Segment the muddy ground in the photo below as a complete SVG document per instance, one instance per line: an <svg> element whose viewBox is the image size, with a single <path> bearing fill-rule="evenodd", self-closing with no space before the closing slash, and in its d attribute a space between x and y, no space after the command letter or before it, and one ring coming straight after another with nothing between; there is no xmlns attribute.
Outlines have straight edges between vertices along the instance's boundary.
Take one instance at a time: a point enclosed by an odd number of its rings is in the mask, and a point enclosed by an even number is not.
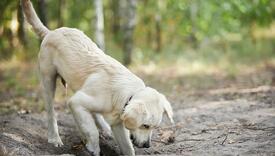
<svg viewBox="0 0 275 156"><path fill-rule="evenodd" d="M268 85L253 83L253 85L245 85L241 86L238 82L229 82L225 79L217 80L218 86L198 88L190 91L185 85L189 83L178 84L178 86L166 92L174 110L174 117L176 124L171 126L165 117L163 124L153 134L152 146L149 148L136 148L136 154L141 155L242 155L275 155L275 88L272 84ZM67 111L58 111L58 123L61 136L64 146L59 148L47 143L47 134L46 117L45 113L30 113L22 111L21 112L9 114L4 114L0 116L0 155L60 155L64 154L81 155L89 155L84 147L76 130L73 118ZM119 150L113 139L101 134L101 149L102 155L119 155ZM161 90L164 86L158 86L159 82L152 85ZM245 80L248 81L252 78L248 76ZM230 85L223 85L225 83Z"/></svg>

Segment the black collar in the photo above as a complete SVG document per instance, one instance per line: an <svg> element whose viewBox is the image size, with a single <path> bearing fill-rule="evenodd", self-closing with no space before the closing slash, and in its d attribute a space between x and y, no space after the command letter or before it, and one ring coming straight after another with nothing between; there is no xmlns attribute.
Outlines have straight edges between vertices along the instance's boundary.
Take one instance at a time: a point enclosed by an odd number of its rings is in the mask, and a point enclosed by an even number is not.
<svg viewBox="0 0 275 156"><path fill-rule="evenodd" d="M129 103L133 96L134 95L130 96L130 97L124 105L123 109L123 113L126 107Z"/></svg>

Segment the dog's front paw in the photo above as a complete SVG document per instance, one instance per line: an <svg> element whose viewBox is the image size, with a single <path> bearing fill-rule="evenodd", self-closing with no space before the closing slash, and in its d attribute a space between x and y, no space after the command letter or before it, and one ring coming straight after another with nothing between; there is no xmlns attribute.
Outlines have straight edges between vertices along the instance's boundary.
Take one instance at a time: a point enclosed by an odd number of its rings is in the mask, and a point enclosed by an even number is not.
<svg viewBox="0 0 275 156"><path fill-rule="evenodd" d="M109 139L113 138L112 132L110 131L104 130L100 133L104 134L102 135Z"/></svg>
<svg viewBox="0 0 275 156"><path fill-rule="evenodd" d="M87 149L92 156L100 156L100 150L99 146L96 146L89 143L87 143L86 146Z"/></svg>
<svg viewBox="0 0 275 156"><path fill-rule="evenodd" d="M56 147L60 147L64 144L63 143L60 137L57 137L53 138L48 138L48 143L50 143L54 145Z"/></svg>

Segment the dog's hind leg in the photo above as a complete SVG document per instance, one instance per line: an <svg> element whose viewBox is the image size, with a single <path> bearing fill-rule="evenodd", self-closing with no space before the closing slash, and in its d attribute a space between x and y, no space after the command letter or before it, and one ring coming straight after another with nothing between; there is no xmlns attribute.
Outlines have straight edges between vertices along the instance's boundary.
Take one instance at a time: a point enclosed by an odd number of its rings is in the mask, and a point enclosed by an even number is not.
<svg viewBox="0 0 275 156"><path fill-rule="evenodd" d="M54 105L54 98L56 87L56 81L57 75L56 71L54 67L49 61L44 59L42 61L40 58L39 63L40 77L43 95L47 112L48 124L48 142L53 144L57 147L59 147L63 145L63 144L59 135L57 122L56 115L55 113L53 103Z"/></svg>

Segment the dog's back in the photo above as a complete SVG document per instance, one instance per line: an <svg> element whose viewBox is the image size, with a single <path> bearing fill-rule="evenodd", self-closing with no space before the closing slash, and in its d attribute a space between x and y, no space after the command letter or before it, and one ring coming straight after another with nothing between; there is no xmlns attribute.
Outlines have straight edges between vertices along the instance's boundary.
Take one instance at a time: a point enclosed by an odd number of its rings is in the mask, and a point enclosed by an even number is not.
<svg viewBox="0 0 275 156"><path fill-rule="evenodd" d="M59 75L64 78L64 79L72 89L77 90L81 87L88 76L94 73L98 73L103 71L111 77L112 75L119 74L128 74L132 75L129 70L120 64L119 62L105 54L96 44L81 31L77 29L63 27L55 30L51 31L45 36L41 46L39 57L39 62L45 60L43 59L48 58L53 61L54 66L56 67Z"/></svg>

